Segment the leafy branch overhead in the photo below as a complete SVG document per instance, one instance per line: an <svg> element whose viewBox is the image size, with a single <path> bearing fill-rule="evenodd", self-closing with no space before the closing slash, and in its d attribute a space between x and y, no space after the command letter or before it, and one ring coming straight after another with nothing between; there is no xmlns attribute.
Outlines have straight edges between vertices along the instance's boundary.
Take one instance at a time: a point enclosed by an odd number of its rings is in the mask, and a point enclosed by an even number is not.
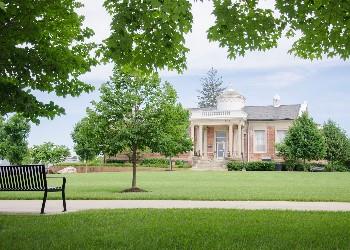
<svg viewBox="0 0 350 250"><path fill-rule="evenodd" d="M213 42L218 42L221 47L227 48L229 58L233 59L244 55L249 51L264 51L277 47L279 42L282 37L292 38L295 42L289 52L304 59L320 59L324 56L331 57L338 56L345 60L350 56L349 30L350 12L350 3L346 1L331 1L327 0L309 1L293 0L289 1L281 0L276 0L272 8L263 8L264 0L212 0L214 8L213 13L216 19L214 25L208 29L208 39ZM112 33L104 42L103 49L106 61L111 60L125 69L139 69L145 71L149 71L161 69L176 70L181 73L186 67L186 56L188 49L185 45L184 35L191 31L193 19L191 11L192 0L148 0L144 1L132 0L105 0L104 5L112 17L111 29ZM194 4L200 4L204 1L194 1Z"/></svg>
<svg viewBox="0 0 350 250"><path fill-rule="evenodd" d="M83 6L78 0L52 1L37 1L4 0L0 1L0 31L0 116L13 112L19 112L37 122L40 116L51 118L64 113L64 109L52 102L44 103L37 99L34 91L50 93L64 97L68 95L75 96L93 90L92 86L80 80L79 76L89 71L91 66L96 65L97 61L91 53L96 46L96 44L85 41L95 33L91 29L83 27L84 17L77 14L76 10Z"/></svg>
<svg viewBox="0 0 350 250"><path fill-rule="evenodd" d="M289 52L299 57L306 59L321 59L324 55L328 57L338 56L345 60L349 58L350 54L350 46L349 39L350 31L349 27L350 15L350 1L337 1L321 0L313 1L291 0L287 1L283 0L275 0L274 9L262 8L258 5L264 1L252 0L213 0L214 6L213 14L217 17L214 26L209 29L208 34L209 41L218 41L221 47L227 47L230 59L245 55L247 51L261 50L264 51L276 47L280 38L284 37L296 39Z"/></svg>

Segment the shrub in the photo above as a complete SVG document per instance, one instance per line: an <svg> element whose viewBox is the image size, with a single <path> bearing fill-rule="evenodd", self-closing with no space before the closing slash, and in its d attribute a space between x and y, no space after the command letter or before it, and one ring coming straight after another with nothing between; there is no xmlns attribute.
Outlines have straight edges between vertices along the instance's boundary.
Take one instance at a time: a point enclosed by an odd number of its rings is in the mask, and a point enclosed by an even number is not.
<svg viewBox="0 0 350 250"><path fill-rule="evenodd" d="M169 165L169 160L164 158L147 158L142 160L141 165L148 165L153 164L157 165L162 164Z"/></svg>
<svg viewBox="0 0 350 250"><path fill-rule="evenodd" d="M244 163L236 161L231 161L227 163L227 165L228 171L241 171L243 168Z"/></svg>
<svg viewBox="0 0 350 250"><path fill-rule="evenodd" d="M127 161L123 160L113 159L108 159L107 158L106 163L118 163L123 164Z"/></svg>
<svg viewBox="0 0 350 250"><path fill-rule="evenodd" d="M228 171L239 171L243 169L244 168L248 171L274 171L276 166L276 163L274 162L266 161L262 161L248 162L244 163L236 161L232 161L227 164Z"/></svg>

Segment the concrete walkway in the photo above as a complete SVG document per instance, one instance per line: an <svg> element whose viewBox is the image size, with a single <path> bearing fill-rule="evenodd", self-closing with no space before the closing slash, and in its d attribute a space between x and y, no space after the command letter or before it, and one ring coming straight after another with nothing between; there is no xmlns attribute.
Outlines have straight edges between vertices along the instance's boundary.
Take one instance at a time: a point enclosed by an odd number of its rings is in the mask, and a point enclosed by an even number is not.
<svg viewBox="0 0 350 250"><path fill-rule="evenodd" d="M93 209L124 209L147 208L167 209L168 208L209 208L232 209L238 209L259 210L263 209L282 210L309 211L350 211L350 203L342 202L302 202L280 201L201 201L179 200L69 200L67 203L67 208L68 212L72 212ZM0 213L40 213L41 204L42 200L0 200ZM62 209L62 202L58 200L49 200L46 204L45 212L48 214L61 213Z"/></svg>

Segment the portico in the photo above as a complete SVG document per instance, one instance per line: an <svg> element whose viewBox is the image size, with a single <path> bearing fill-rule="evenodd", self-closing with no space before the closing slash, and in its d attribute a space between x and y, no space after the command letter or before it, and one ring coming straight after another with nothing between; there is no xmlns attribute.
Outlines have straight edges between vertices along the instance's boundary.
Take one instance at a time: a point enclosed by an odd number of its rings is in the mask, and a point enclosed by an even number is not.
<svg viewBox="0 0 350 250"><path fill-rule="evenodd" d="M218 160L231 159L240 159L242 153L244 149L243 142L243 135L242 131L244 127L243 124L243 120L227 120L219 121L204 120L191 123L191 132L194 148L192 152L192 156L199 157L203 159Z"/></svg>
<svg viewBox="0 0 350 250"><path fill-rule="evenodd" d="M243 130L246 123L247 115L243 110L245 103L245 98L233 89L228 87L217 99L217 107L212 109L191 109L191 132L194 148L191 155L203 159L214 160L235 159L241 159L244 148Z"/></svg>

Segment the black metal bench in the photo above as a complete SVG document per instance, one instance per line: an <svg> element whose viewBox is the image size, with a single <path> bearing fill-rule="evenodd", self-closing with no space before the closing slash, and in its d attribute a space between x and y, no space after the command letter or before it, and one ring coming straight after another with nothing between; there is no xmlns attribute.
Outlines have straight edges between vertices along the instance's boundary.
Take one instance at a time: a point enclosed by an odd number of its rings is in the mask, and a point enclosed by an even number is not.
<svg viewBox="0 0 350 250"><path fill-rule="evenodd" d="M24 165L22 166L0 166L0 191L43 191L44 195L41 210L42 215L44 213L47 196L47 192L62 192L62 197L64 212L66 211L65 189L66 179L65 177L46 177L46 170L44 165ZM62 178L63 180L62 186L58 187L49 187L47 183L47 178Z"/></svg>

